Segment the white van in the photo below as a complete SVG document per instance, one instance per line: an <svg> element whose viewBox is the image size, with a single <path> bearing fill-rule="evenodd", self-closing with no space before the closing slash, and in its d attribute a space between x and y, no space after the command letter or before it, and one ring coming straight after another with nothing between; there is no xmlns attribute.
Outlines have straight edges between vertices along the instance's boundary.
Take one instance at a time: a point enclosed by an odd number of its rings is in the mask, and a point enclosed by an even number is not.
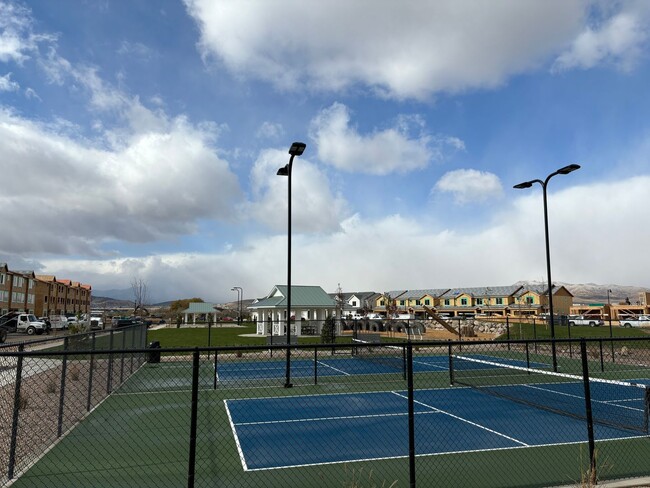
<svg viewBox="0 0 650 488"><path fill-rule="evenodd" d="M66 317L62 315L51 315L49 318L52 330L63 330L68 328L68 322Z"/></svg>

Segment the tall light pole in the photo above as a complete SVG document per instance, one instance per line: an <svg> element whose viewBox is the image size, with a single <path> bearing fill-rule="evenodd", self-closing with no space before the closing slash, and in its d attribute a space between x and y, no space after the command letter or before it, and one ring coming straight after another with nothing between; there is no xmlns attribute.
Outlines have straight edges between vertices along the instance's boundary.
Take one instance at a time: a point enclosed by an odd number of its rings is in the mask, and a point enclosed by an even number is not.
<svg viewBox="0 0 650 488"><path fill-rule="evenodd" d="M610 299L610 293L612 293L612 289L607 289L607 293L608 313L608 318L610 335L610 339L613 339L612 320L612 313ZM610 340L611 348L612 362L615 362L614 353L614 345L613 340Z"/></svg>
<svg viewBox="0 0 650 488"><path fill-rule="evenodd" d="M243 291L241 287L236 286L231 289L231 291L236 291L238 297L237 301L238 313L238 317L237 324L240 325L241 319L241 304L240 291L243 295Z"/></svg>
<svg viewBox="0 0 650 488"><path fill-rule="evenodd" d="M291 379L290 339L291 335L290 325L291 319L291 225L291 214L292 200L291 196L292 180L292 166L294 157L302 155L307 145L301 142L293 142L289 150L290 159L288 164L278 169L277 176L288 176L288 235L287 268L287 294L286 323L286 375L285 388L292 388Z"/></svg>
<svg viewBox="0 0 650 488"><path fill-rule="evenodd" d="M514 185L514 189L523 189L532 187L533 183L538 183L542 186L543 192L544 217L547 270L548 282L549 306L550 325L552 342L552 363L553 371L557 372L557 359L555 339L553 299L551 272L550 250L549 241L548 221L547 198L547 185L551 178L556 175L565 175L581 168L576 164L572 164L559 169L547 176L544 181L537 179L524 182Z"/></svg>

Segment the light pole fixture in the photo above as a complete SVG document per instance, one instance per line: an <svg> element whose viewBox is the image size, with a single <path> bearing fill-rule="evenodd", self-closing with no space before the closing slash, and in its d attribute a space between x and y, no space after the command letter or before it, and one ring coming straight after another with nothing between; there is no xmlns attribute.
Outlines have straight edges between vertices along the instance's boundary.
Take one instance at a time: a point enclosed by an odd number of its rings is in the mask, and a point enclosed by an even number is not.
<svg viewBox="0 0 650 488"><path fill-rule="evenodd" d="M291 236L292 232L291 223L291 216L292 200L291 196L292 180L292 166L294 157L302 155L307 145L301 142L293 142L289 150L290 159L288 164L278 169L277 176L288 176L288 236L287 259L287 288L286 327L286 375L285 388L292 388L291 377L290 340L291 336Z"/></svg>
<svg viewBox="0 0 650 488"><path fill-rule="evenodd" d="M612 289L607 289L608 316L610 339L613 339L612 318L612 313L610 299L610 293L612 293ZM610 340L611 348L612 362L615 362L614 351L614 345L613 340Z"/></svg>
<svg viewBox="0 0 650 488"><path fill-rule="evenodd" d="M572 164L561 168L547 176L544 181L537 179L524 182L514 185L514 189L523 189L532 187L533 183L538 183L542 186L543 194L544 218L546 257L548 283L549 311L552 346L552 361L553 371L557 373L557 359L555 339L554 318L553 302L552 298L553 294L552 290L553 286L551 276L551 268L549 240L548 221L547 196L547 185L551 178L556 175L565 175L580 169L580 165Z"/></svg>
<svg viewBox="0 0 650 488"><path fill-rule="evenodd" d="M238 313L238 317L237 324L240 325L241 317L241 302L240 293L243 294L243 291L241 287L236 286L231 289L231 291L236 291L238 297L237 301Z"/></svg>

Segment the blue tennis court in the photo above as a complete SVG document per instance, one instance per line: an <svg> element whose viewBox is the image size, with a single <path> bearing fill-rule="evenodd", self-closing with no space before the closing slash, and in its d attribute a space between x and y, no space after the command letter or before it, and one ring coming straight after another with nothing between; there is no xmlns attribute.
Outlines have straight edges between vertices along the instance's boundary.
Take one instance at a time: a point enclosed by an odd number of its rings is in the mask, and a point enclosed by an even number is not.
<svg viewBox="0 0 650 488"><path fill-rule="evenodd" d="M407 391L383 391L378 392L228 400L224 401L243 468L248 471L408 457ZM587 432L584 420L551 412L483 393L471 388L452 388L415 390L415 410L416 451L418 456L524 448L587 442ZM542 391L547 401L555 396L573 399L577 408L584 404L582 385L575 383L512 385L511 388L529 388L537 394ZM630 389L628 397L615 399L592 397L592 401L615 412L619 409L626 415L644 416L642 389ZM645 437L643 433L595 424L596 441ZM634 380L649 385L649 380Z"/></svg>
<svg viewBox="0 0 650 488"><path fill-rule="evenodd" d="M338 376L369 375L403 373L405 369L405 361L402 349L397 347L397 350L389 351L384 350L380 353L368 357L361 355L337 355L327 356L323 355L316 360L312 358L291 358L291 376L295 378L307 378L316 375L325 377ZM286 364L282 358L265 360L220 362L217 366L216 371L218 383L236 383L242 381L283 378L286 372ZM413 373L440 372L449 372L449 357L445 355L418 355L413 358ZM522 360L476 354L471 357L488 361L498 361L503 364L523 367L527 366L542 369L548 368L549 364L534 362L528 363ZM460 369L479 369L487 367L479 364L465 363L456 367Z"/></svg>

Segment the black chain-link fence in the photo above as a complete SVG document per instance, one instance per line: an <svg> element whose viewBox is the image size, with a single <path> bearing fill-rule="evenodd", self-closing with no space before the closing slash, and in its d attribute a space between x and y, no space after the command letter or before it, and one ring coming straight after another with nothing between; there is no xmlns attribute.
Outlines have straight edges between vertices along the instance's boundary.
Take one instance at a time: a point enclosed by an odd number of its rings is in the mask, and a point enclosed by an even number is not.
<svg viewBox="0 0 650 488"><path fill-rule="evenodd" d="M377 336L361 335L363 341L345 344L176 349L145 347L143 337L117 330L102 350L95 335L93 348L69 343L54 351L1 351L2 381L0 406L3 414L1 464L4 484L16 487L214 487L268 487L528 486L589 485L600 480L650 475L650 440L648 436L648 386L650 382L650 339L555 340L557 367L553 372L551 341L469 342L374 342Z"/></svg>

